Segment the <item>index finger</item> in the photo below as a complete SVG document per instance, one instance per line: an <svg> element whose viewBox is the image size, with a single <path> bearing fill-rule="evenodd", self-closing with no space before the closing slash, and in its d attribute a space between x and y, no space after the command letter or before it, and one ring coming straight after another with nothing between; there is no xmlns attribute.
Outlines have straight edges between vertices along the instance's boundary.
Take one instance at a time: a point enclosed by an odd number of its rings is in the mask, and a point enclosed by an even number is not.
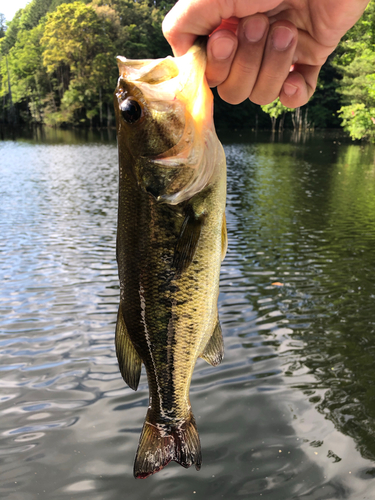
<svg viewBox="0 0 375 500"><path fill-rule="evenodd" d="M222 21L225 20L230 23L231 18L241 18L258 13L262 13L270 11L283 2L282 0L179 0L165 18L162 27L164 35L172 48L175 56L181 56L192 46L197 36L210 34L221 25Z"/></svg>

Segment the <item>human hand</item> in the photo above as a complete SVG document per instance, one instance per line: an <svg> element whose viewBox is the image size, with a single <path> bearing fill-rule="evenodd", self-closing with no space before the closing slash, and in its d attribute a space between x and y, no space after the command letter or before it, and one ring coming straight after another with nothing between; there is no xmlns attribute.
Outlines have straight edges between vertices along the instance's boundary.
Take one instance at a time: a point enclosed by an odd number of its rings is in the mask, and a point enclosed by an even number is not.
<svg viewBox="0 0 375 500"><path fill-rule="evenodd" d="M360 18L370 0L179 0L163 21L163 31L176 56L184 54L190 47L198 35L210 35L207 46L207 61L206 76L210 87L217 86L218 92L222 99L232 104L238 104L248 98L258 104L268 104L278 97L285 106L293 108L305 104L314 93L320 68L336 47L342 37Z"/></svg>

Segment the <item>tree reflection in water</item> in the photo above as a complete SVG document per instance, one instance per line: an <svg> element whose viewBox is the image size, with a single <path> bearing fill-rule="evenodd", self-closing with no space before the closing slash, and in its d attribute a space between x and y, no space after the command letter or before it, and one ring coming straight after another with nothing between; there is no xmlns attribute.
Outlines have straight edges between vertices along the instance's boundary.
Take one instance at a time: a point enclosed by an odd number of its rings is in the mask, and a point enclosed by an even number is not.
<svg viewBox="0 0 375 500"><path fill-rule="evenodd" d="M375 258L375 171L373 147L343 144L340 139L322 140L309 145L309 138L296 144L280 143L262 143L257 136L257 145L227 147L228 167L231 171L228 193L238 200L228 208L242 211L242 217L237 219L236 237L231 246L239 253L243 274L257 287L257 292L247 295L262 324L262 332L272 344L272 329L265 325L276 319L290 329L290 348L280 354L289 384L303 391L319 412L332 421L338 430L354 439L363 458L375 460L375 295L374 280ZM302 380L305 373L313 375L315 382ZM243 335L244 346L248 346L248 335ZM263 306L266 300L269 313L265 314ZM274 286L272 282L279 282L284 286ZM273 343L278 350L279 341Z"/></svg>

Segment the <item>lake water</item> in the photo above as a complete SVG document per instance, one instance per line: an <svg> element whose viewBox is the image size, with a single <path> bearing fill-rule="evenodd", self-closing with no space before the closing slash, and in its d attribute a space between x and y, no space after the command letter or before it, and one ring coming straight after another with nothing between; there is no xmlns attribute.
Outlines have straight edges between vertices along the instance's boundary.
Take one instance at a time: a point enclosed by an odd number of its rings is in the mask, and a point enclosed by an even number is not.
<svg viewBox="0 0 375 500"><path fill-rule="evenodd" d="M223 138L228 164L227 214L229 250L222 267L219 309L225 344L225 360L215 369L199 359L192 379L191 400L202 443L203 464L200 472L171 463L161 472L143 481L132 477L133 461L148 403L147 381L144 372L137 393L126 387L119 372L113 343L119 292L115 254L117 199L117 149L113 134L79 136L60 131L50 131L35 138L0 142L0 498L11 500L142 500L146 499L185 500L243 499L286 500L374 499L375 488L375 147L352 144L334 135L313 135L298 138L285 134L283 138L241 133Z"/></svg>

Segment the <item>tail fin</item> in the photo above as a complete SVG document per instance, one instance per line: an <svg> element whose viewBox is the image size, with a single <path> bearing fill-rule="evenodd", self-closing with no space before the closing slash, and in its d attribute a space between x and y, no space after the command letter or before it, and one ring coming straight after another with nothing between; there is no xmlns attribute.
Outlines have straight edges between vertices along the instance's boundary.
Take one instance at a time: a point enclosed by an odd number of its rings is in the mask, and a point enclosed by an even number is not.
<svg viewBox="0 0 375 500"><path fill-rule="evenodd" d="M149 409L148 411L140 439L134 466L134 476L137 478L145 478L161 470L172 460L187 468L194 464L196 469L199 470L202 462L200 440L193 414L186 420L174 425L152 422L151 413Z"/></svg>

